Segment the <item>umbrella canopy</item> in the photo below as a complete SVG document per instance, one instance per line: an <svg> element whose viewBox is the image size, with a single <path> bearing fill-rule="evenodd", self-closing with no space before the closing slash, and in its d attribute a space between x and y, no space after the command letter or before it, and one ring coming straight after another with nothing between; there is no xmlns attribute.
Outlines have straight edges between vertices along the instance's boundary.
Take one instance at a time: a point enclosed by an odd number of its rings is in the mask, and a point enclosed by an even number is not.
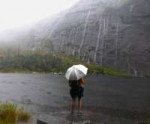
<svg viewBox="0 0 150 124"><path fill-rule="evenodd" d="M86 75L87 73L88 68L83 65L79 64L80 65L74 65L68 69L65 75L65 76L67 79L68 80L78 80Z"/></svg>

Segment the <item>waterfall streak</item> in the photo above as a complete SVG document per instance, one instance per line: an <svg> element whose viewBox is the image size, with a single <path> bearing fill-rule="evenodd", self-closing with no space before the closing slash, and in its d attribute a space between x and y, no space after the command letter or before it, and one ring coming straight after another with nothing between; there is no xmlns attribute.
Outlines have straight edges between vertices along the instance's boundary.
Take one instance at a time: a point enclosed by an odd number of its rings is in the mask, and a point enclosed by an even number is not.
<svg viewBox="0 0 150 124"><path fill-rule="evenodd" d="M81 56L81 49L83 46L85 39L86 32L89 18L91 13L91 9L89 9L88 13L85 19L85 25L84 26L82 38L79 50L79 56Z"/></svg>
<svg viewBox="0 0 150 124"><path fill-rule="evenodd" d="M97 52L99 47L100 38L101 34L101 28L102 26L101 21L101 17L99 20L99 28L97 38L96 47L94 57L94 62L98 61L96 60L97 56Z"/></svg>

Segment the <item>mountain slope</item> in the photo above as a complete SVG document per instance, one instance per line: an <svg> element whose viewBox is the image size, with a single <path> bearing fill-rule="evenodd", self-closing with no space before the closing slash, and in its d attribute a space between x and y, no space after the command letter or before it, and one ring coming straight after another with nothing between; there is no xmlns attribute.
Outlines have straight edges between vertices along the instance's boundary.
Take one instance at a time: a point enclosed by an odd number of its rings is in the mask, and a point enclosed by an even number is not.
<svg viewBox="0 0 150 124"><path fill-rule="evenodd" d="M104 66L113 68L130 73L136 76L141 76L150 73L150 34L149 36L150 28L150 1L146 0L82 0L70 9L63 12L54 17L53 20L49 19L46 19L36 25L23 36L21 41L24 41L22 47L26 47L35 50L42 49L46 50L50 52L54 51L58 51L63 52L70 55L80 57L84 60L90 62L94 62Z"/></svg>
<svg viewBox="0 0 150 124"><path fill-rule="evenodd" d="M61 18L57 18L57 20L53 30L51 30L51 34L48 35L48 39L50 39L56 47L55 50L60 50L68 54L79 56L86 61L90 61L98 63L105 66L111 67L137 75L142 75L149 72L150 66L150 34L149 36L150 28L150 11L149 4L150 6L150 1L146 0L134 0L126 1L128 0L120 1L118 0L114 1L110 0L106 1L102 0L83 0L77 4L67 12Z"/></svg>

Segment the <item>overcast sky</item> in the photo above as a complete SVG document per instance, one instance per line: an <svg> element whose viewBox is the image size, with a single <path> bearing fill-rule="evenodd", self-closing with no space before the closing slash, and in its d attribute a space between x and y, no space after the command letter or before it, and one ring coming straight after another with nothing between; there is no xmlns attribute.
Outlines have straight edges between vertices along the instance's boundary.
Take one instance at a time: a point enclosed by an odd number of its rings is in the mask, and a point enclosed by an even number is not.
<svg viewBox="0 0 150 124"><path fill-rule="evenodd" d="M26 24L30 24L47 17L59 12L70 7L80 0L0 0L0 31L7 30L5 29L10 29L22 26Z"/></svg>

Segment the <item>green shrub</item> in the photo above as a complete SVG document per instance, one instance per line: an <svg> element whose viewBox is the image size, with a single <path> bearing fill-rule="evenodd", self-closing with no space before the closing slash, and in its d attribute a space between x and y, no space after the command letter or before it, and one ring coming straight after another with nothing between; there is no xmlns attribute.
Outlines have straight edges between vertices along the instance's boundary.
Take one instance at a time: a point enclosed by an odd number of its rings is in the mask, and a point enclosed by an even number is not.
<svg viewBox="0 0 150 124"><path fill-rule="evenodd" d="M0 107L0 120L3 121L7 121L13 123L17 122L16 121L16 117L17 113L16 114L17 106L18 105L7 103L3 103L5 104L1 104Z"/></svg>
<svg viewBox="0 0 150 124"><path fill-rule="evenodd" d="M17 110L18 121L26 121L30 119L31 117L31 115L27 112L23 109L25 108L21 108Z"/></svg>
<svg viewBox="0 0 150 124"><path fill-rule="evenodd" d="M14 124L18 121L28 121L30 118L31 117L29 113L24 110L23 108L19 109L18 109L16 104L14 104L6 102L6 103L1 104L0 107L0 124Z"/></svg>
<svg viewBox="0 0 150 124"><path fill-rule="evenodd" d="M71 66L75 64L83 64L87 66L88 68L88 73L95 74L99 73L105 75L125 76L128 75L124 72L117 71L114 69L112 69L100 66L100 65L92 63L88 64L85 62L84 62L79 58L66 55L62 53L43 53L31 52L30 54L27 52L25 52L18 56L19 55L15 55L7 57L7 56L0 60L0 71L3 72L63 72L65 73L67 69Z"/></svg>

